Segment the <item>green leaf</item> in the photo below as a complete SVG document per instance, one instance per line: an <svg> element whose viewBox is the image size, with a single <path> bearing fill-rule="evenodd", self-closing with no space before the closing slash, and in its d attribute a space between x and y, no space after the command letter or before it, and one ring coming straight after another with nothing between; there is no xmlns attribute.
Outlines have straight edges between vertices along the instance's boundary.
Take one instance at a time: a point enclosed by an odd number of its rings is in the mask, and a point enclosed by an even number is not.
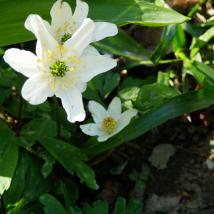
<svg viewBox="0 0 214 214"><path fill-rule="evenodd" d="M105 151L116 147L126 142L128 142L142 135L157 126L173 118L183 115L184 113L196 111L207 107L214 104L214 97L213 93L209 93L203 90L197 91L187 93L182 95L179 95L173 98L168 100L160 106L157 107L145 114L144 114L137 119L132 121L127 127L118 134L107 141L103 144L97 144L93 146L89 146L83 149L84 152L91 157L95 156Z"/></svg>
<svg viewBox="0 0 214 214"><path fill-rule="evenodd" d="M140 0L129 0L123 1L119 0L115 0L113 4L111 0L90 0L88 1L90 9L89 17L90 17L96 20L102 20L111 22L115 23L119 25L124 25L130 23L138 24L148 26L163 26L176 23L181 23L189 19L171 9L157 6L153 4ZM34 39L33 35L24 28L24 22L29 14L39 14L43 18L48 20L50 16L49 17L49 13L53 3L56 1L52 0L48 0L44 1L32 0L27 1L23 0L19 0L18 5L16 0L5 0L1 2L0 25L0 46L4 46L17 43L28 41ZM74 0L69 1L74 7Z"/></svg>
<svg viewBox="0 0 214 214"><path fill-rule="evenodd" d="M104 1L96 0L89 0L88 3L89 3L90 11L89 17L96 19L110 21L115 23L119 25L124 25L130 23L138 24L146 26L162 26L177 23L181 23L190 19L178 13L171 9L157 6L154 4L149 3L145 1L139 0L125 0L127 1L115 0L112 4L112 0L102 0Z"/></svg>
<svg viewBox="0 0 214 214"><path fill-rule="evenodd" d="M79 196L79 185L75 182L69 177L70 178L65 177L65 178L60 179L58 186L57 184L58 188L57 193L62 194L65 202L66 208L68 208L74 203L78 200Z"/></svg>
<svg viewBox="0 0 214 214"><path fill-rule="evenodd" d="M66 211L60 202L55 198L49 194L46 193L46 194L41 195L39 200L44 206L44 213L47 214L64 214L68 213Z"/></svg>
<svg viewBox="0 0 214 214"><path fill-rule="evenodd" d="M139 87L127 87L129 88L125 88L119 92L119 95L121 99L126 101L130 100L132 101L136 101L137 98L139 93L140 89Z"/></svg>
<svg viewBox="0 0 214 214"><path fill-rule="evenodd" d="M54 121L49 118L34 118L29 122L25 124L21 131L21 135L30 137L33 139L40 138L38 137L46 135L44 136L54 137L56 134L56 125L55 121Z"/></svg>
<svg viewBox="0 0 214 214"><path fill-rule="evenodd" d="M214 80L214 69L207 65L203 63L196 61L194 63L193 61L193 66L194 66L204 75L208 78L210 78L213 82Z"/></svg>
<svg viewBox="0 0 214 214"><path fill-rule="evenodd" d="M88 204L84 204L83 208L84 214L106 214L110 213L108 211L108 205L106 201L102 200L97 200L99 201L95 201L93 204L93 206L91 206Z"/></svg>
<svg viewBox="0 0 214 214"><path fill-rule="evenodd" d="M127 206L127 210L126 214L140 214L142 209L142 202L132 199L134 200L130 200Z"/></svg>
<svg viewBox="0 0 214 214"><path fill-rule="evenodd" d="M12 131L7 127L7 125L2 122L0 122L0 195L2 195L4 191L8 189L10 186L13 175L17 164L18 158L18 148L16 144L16 140L14 135Z"/></svg>
<svg viewBox="0 0 214 214"><path fill-rule="evenodd" d="M162 34L159 45L158 46L154 52L151 57L151 60L155 63L157 63L167 52L170 46L175 34L176 30L176 26L174 25L170 25L166 27L165 27L162 33Z"/></svg>
<svg viewBox="0 0 214 214"><path fill-rule="evenodd" d="M162 71L158 72L157 83L164 85L169 87L169 81L172 74L173 76L172 72L160 72Z"/></svg>
<svg viewBox="0 0 214 214"><path fill-rule="evenodd" d="M146 49L140 44L129 36L128 35L125 31L121 30L119 30L119 32L116 36L107 38L99 42L97 42L93 44L98 50L112 54L123 56L129 59L134 60L147 60L149 57L149 55Z"/></svg>
<svg viewBox="0 0 214 214"><path fill-rule="evenodd" d="M214 26L213 26L204 33L199 37L197 38L198 37L193 38L193 40L190 48L191 52L191 58L195 56L200 50L200 49L208 43L214 36Z"/></svg>
<svg viewBox="0 0 214 214"><path fill-rule="evenodd" d="M115 207L113 213L114 214L126 214L126 200L124 198L120 197L119 197L116 202Z"/></svg>
<svg viewBox="0 0 214 214"><path fill-rule="evenodd" d="M184 49L186 45L186 39L184 30L182 25L177 25L176 27L176 31L175 35L173 39L173 48L174 52Z"/></svg>
<svg viewBox="0 0 214 214"><path fill-rule="evenodd" d="M214 69L213 69L209 66L203 63L197 61L194 61L186 68L186 72L194 77L201 85L204 89L205 90L209 90L213 91L214 89Z"/></svg>
<svg viewBox="0 0 214 214"><path fill-rule="evenodd" d="M94 78L93 81L100 94L101 94L103 98L107 98L110 93L118 86L120 80L120 76L119 73L113 72L107 72L103 74L101 74L99 75Z"/></svg>
<svg viewBox="0 0 214 214"><path fill-rule="evenodd" d="M7 88L1 88L0 104L1 106L5 100L10 96L11 92L11 90Z"/></svg>
<svg viewBox="0 0 214 214"><path fill-rule="evenodd" d="M40 137L38 140L43 147L64 167L69 173L73 175L74 173L84 182L91 188L93 189L97 189L98 187L96 183L94 171L87 165L82 161L87 161L87 156L79 150L79 149L72 145L56 139L47 137Z"/></svg>
<svg viewBox="0 0 214 214"><path fill-rule="evenodd" d="M135 103L136 106L138 110L139 110L144 114L156 108L162 104L163 104L173 97L177 96L178 94L178 93L175 89L165 85L157 83L152 84L143 86L142 86L139 92L138 97Z"/></svg>
<svg viewBox="0 0 214 214"><path fill-rule="evenodd" d="M42 166L42 167L41 171L43 176L45 177L43 178L47 178L52 171L54 163L55 163L55 161L53 157L47 153L45 153L42 155L44 160L45 160L45 162Z"/></svg>
<svg viewBox="0 0 214 214"><path fill-rule="evenodd" d="M6 193L5 191L4 198L4 203L7 208L7 214L34 213L41 213L39 212L33 212L34 209L38 209L38 207L33 207L33 203L38 200L38 197L49 190L51 184L49 180L43 178L40 172L41 168L41 163L35 158L31 155L30 155L25 152L21 152L19 160L16 170L10 187Z"/></svg>

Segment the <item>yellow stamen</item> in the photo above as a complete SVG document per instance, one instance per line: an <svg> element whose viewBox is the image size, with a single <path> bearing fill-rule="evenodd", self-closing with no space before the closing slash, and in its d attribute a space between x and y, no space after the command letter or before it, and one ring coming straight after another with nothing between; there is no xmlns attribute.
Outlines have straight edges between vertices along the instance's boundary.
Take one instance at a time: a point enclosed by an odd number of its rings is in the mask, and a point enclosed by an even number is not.
<svg viewBox="0 0 214 214"><path fill-rule="evenodd" d="M104 132L108 134L112 134L116 129L117 125L117 121L113 118L111 117L108 117L104 118L104 119L102 123L102 128Z"/></svg>

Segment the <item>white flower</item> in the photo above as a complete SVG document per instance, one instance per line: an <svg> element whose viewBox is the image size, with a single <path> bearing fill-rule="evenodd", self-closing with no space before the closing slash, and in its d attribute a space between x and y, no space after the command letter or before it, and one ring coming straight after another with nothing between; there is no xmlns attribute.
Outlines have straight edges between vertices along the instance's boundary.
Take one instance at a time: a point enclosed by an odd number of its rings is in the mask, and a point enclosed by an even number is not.
<svg viewBox="0 0 214 214"><path fill-rule="evenodd" d="M51 20L51 25L47 22L45 21L46 26L49 31L59 43L63 43L69 39L76 30L80 27L84 20L88 15L89 8L87 3L80 0L76 0L76 8L73 15L71 8L67 2L63 2L62 0L57 0L54 4L52 8L50 13L52 21ZM98 41L103 39L103 38L116 35L118 32L117 26L114 24L106 22L95 22L95 29L92 35L92 41Z"/></svg>
<svg viewBox="0 0 214 214"><path fill-rule="evenodd" d="M55 95L61 99L63 107L67 113L67 117L70 122L81 121L85 119L85 111L83 106L82 95L81 93L86 89L86 83L95 76L106 71L107 71L116 66L116 60L112 59L108 56L99 54L95 48L88 46L91 41L94 32L95 26L94 22L89 19L85 19L82 24L69 40L68 40L62 45L59 44L48 31L42 19L37 15L30 15L27 19L25 23L26 28L33 32L38 39L36 47L36 55L28 51L13 48L6 51L3 59L14 69L29 78L24 84L22 91L22 95L26 100L35 105L43 103L47 98Z"/></svg>
<svg viewBox="0 0 214 214"><path fill-rule="evenodd" d="M122 130L122 129L128 125L130 121L137 113L138 112L134 109L130 109L125 111L126 112L121 113L121 102L119 98L115 97L111 102L109 105L107 110L101 105L98 103L94 101L90 101L88 106L93 118L95 123L92 123L80 126L81 130L86 134L90 136L98 136L98 141L100 142L105 141Z"/></svg>

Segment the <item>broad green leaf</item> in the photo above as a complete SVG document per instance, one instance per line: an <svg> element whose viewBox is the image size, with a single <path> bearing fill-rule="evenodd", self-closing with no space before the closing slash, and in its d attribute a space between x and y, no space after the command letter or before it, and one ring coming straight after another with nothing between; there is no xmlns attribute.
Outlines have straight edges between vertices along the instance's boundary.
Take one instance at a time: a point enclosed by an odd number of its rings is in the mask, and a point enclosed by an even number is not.
<svg viewBox="0 0 214 214"><path fill-rule="evenodd" d="M7 126L7 125L2 122L0 122L0 195L2 195L4 191L8 189L10 186L13 175L17 164L18 158L18 148L16 144L16 139L13 133Z"/></svg>
<svg viewBox="0 0 214 214"><path fill-rule="evenodd" d="M155 84L146 85L142 86L139 92L138 97L135 103L136 106L138 110L139 110L144 114L156 108L162 104L163 104L173 97L177 96L178 94L178 93L175 89L165 85L157 83L153 83Z"/></svg>
<svg viewBox="0 0 214 214"><path fill-rule="evenodd" d="M98 144L86 147L82 150L91 157L95 156L105 151L116 147L126 142L128 142L142 135L157 126L173 118L183 115L184 113L196 111L201 109L206 108L214 103L214 97L213 93L209 93L203 90L197 92L196 91L177 96L169 100L165 103L160 106L134 120L123 130L118 134L107 141L103 144Z"/></svg>
<svg viewBox="0 0 214 214"><path fill-rule="evenodd" d="M60 202L55 198L49 194L46 193L46 194L41 195L39 200L44 206L44 213L47 214L64 214L68 213L66 211Z"/></svg>
<svg viewBox="0 0 214 214"><path fill-rule="evenodd" d="M177 23L181 23L189 19L171 9L157 6L153 4L140 0L129 0L123 1L119 0L115 0L113 4L111 0L88 0L89 5L90 9L89 17L90 17L96 20L102 20L111 22L115 23L119 25L124 25L130 23L138 24L148 26L162 26ZM38 14L45 19L50 19L49 13L52 5L55 1L53 0L40 1L36 0L19 0L18 5L16 0L5 0L1 2L0 13L0 46L4 46L17 43L28 41L34 38L32 34L27 31L24 27L24 22L29 14ZM74 0L70 0L69 2L74 8Z"/></svg>
<svg viewBox="0 0 214 214"><path fill-rule="evenodd" d="M149 58L149 54L145 48L140 44L129 36L128 35L125 31L121 30L119 30L119 32L117 36L107 38L99 42L94 43L93 45L98 49L101 51L106 52L112 54L123 56L132 60L146 60Z"/></svg>
<svg viewBox="0 0 214 214"><path fill-rule="evenodd" d="M120 76L119 73L115 72L107 72L103 74L101 74L97 76L92 80L94 83L99 92L103 98L107 98L110 93L118 86L120 80Z"/></svg>
<svg viewBox="0 0 214 214"><path fill-rule="evenodd" d="M89 100L93 100L103 103L103 99L108 97L108 96L118 85L120 81L120 77L119 73L111 71L104 73L99 75L94 78L89 82L86 90L83 95L83 97Z"/></svg>
<svg viewBox="0 0 214 214"><path fill-rule="evenodd" d="M160 7L142 0L125 0L127 1L115 0L112 4L112 0L102 0L104 1L96 0L88 0L90 7L90 12L89 16L95 19L105 20L113 22L119 25L124 25L130 23L138 24L146 26L162 26L175 23L181 23L189 19L171 9Z"/></svg>
<svg viewBox="0 0 214 214"><path fill-rule="evenodd" d="M47 137L43 137L41 136L38 140L43 147L64 167L69 173L73 175L74 173L84 182L91 188L93 189L97 189L98 187L96 183L94 171L87 165L82 161L87 161L87 156L83 153L76 147L57 139Z"/></svg>

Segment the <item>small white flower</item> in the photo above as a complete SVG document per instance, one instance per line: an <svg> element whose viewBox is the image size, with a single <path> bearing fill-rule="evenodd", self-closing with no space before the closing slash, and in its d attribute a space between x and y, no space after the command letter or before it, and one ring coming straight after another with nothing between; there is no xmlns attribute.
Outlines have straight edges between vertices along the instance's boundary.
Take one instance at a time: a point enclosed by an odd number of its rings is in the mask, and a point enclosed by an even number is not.
<svg viewBox="0 0 214 214"><path fill-rule="evenodd" d="M126 112L121 113L121 102L119 98L115 97L111 102L109 105L107 110L101 105L98 103L94 101L90 101L88 106L93 118L95 123L92 123L80 126L81 130L86 134L90 136L98 136L98 141L101 142L105 141L111 137L119 132L130 123L130 121L137 113L138 112L134 109L130 109L125 111Z"/></svg>
<svg viewBox="0 0 214 214"><path fill-rule="evenodd" d="M81 121L85 119L85 111L83 106L82 95L81 93L86 89L86 83L95 76L111 69L116 66L116 60L112 59L108 56L104 55L100 55L96 49L88 46L92 39L95 27L94 22L88 18L84 20L82 24L69 40L68 40L62 45L59 44L48 31L41 17L37 15L30 15L25 22L25 27L34 33L38 39L36 47L36 55L31 52L14 48L7 50L3 58L12 68L29 78L24 84L22 91L22 96L33 105L41 104L49 97L55 95L61 99L63 107L67 113L67 117L70 122Z"/></svg>
<svg viewBox="0 0 214 214"><path fill-rule="evenodd" d="M45 21L46 26L49 31L53 36L59 43L63 43L69 39L76 30L80 27L84 20L88 16L89 8L87 3L80 0L76 0L76 8L73 15L70 5L66 2L61 1L63 0L57 0L54 4L52 8L50 13L51 17L51 25L47 22ZM98 41L103 39L103 38L116 35L118 32L117 26L114 24L106 22L95 22L95 29L92 36L92 41Z"/></svg>

